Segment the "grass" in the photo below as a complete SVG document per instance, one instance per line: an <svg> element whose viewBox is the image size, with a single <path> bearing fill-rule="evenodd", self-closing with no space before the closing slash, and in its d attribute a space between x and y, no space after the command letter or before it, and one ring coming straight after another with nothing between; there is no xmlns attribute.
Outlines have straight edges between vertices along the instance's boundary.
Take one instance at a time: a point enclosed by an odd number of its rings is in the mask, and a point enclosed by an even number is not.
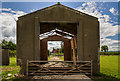
<svg viewBox="0 0 120 81"><path fill-rule="evenodd" d="M114 76L117 77L118 77L118 56L100 56L100 72L109 76L110 76L110 75L114 77Z"/></svg>
<svg viewBox="0 0 120 81"><path fill-rule="evenodd" d="M95 77L91 78L94 80L92 81L120 81L120 80L116 79L117 78L118 78L118 56L100 56L100 65L101 71L100 69L101 74L97 75L103 77L99 79L97 78L93 78ZM8 74L10 74L14 75L18 73L19 73L20 69L20 67L16 65L16 58L12 57L11 59L10 57L10 65L8 66L0 66L1 69L2 67L2 74L3 80L1 81L7 81L3 79L9 78L11 80L6 80L9 81L13 81L14 78L14 81L24 81L26 80L21 80L17 78L12 77L14 76L8 77ZM62 57L60 57L60 59L65 59ZM50 57L47 58L50 59ZM115 77L116 77L116 78L112 78Z"/></svg>
<svg viewBox="0 0 120 81"><path fill-rule="evenodd" d="M8 66L0 66L0 67L2 70L2 74L1 74L3 79L7 79L7 78L11 79L15 77L12 77L16 74L18 74L20 70L20 67L16 65L16 58L15 57L11 57L10 60L10 62ZM12 74L12 76L8 76L8 74Z"/></svg>
<svg viewBox="0 0 120 81"><path fill-rule="evenodd" d="M120 81L119 77L118 76L118 56L111 56L101 55L100 58L100 73L101 74L97 75L102 77L99 79L95 78L97 79L94 78L93 79L92 77L93 81Z"/></svg>
<svg viewBox="0 0 120 81"><path fill-rule="evenodd" d="M64 60L64 56L59 56L59 57L63 62Z"/></svg>
<svg viewBox="0 0 120 81"><path fill-rule="evenodd" d="M53 55L49 55L48 58L48 62L52 56Z"/></svg>

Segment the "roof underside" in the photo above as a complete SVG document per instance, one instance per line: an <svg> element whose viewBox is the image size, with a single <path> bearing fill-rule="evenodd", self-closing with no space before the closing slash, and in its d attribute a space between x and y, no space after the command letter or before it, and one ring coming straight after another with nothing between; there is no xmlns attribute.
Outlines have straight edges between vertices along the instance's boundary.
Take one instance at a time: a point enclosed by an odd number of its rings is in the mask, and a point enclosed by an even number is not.
<svg viewBox="0 0 120 81"><path fill-rule="evenodd" d="M72 39L70 38L74 37L74 35L67 32L61 31L63 30L56 29L54 30L52 30L43 34L40 34L40 39L42 39L46 38L50 36L57 35L65 38Z"/></svg>
<svg viewBox="0 0 120 81"><path fill-rule="evenodd" d="M47 37L40 39L41 40L46 39L50 41L58 41L65 40L69 40L69 38L67 38L58 34L53 34L55 35L51 35ZM56 37L57 37L57 38L56 39Z"/></svg>
<svg viewBox="0 0 120 81"><path fill-rule="evenodd" d="M69 36L76 35L77 33L77 23L40 23L40 35L46 33L46 32L50 32L51 30L55 30L54 32L55 32L64 36L68 35ZM59 29L57 30L54 29ZM57 31L60 30L62 31ZM64 32L64 33L63 34L63 32ZM65 33L66 32L68 33ZM73 35L70 35L71 34Z"/></svg>

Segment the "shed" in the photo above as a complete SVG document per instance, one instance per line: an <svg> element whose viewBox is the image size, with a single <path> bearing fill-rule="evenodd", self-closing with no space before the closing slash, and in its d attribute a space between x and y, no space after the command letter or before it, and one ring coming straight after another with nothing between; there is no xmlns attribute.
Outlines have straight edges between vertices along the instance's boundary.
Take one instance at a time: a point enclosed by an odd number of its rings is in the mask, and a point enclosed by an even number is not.
<svg viewBox="0 0 120 81"><path fill-rule="evenodd" d="M18 18L17 25L17 59L18 64L21 64L21 73L25 73L26 71L26 64L27 60L32 60L41 61L41 55L43 55L41 51L41 46L45 46L40 41L40 35L47 33L45 32L50 32L51 30L58 29L64 31L64 33L56 31L58 33L64 36L68 35L71 37L71 41L75 42L74 43L74 45L70 44L73 45L71 46L71 50L73 46L77 48L77 55L75 56L77 61L91 61L92 59L92 69L93 73L97 73L100 72L100 68L99 53L100 42L99 33L99 23L98 18L95 17L81 12L79 11L63 5L59 3L48 7L44 8L28 14L22 16ZM65 33L66 31L68 33ZM67 58L68 54L66 57ZM71 43L67 43L69 44Z"/></svg>

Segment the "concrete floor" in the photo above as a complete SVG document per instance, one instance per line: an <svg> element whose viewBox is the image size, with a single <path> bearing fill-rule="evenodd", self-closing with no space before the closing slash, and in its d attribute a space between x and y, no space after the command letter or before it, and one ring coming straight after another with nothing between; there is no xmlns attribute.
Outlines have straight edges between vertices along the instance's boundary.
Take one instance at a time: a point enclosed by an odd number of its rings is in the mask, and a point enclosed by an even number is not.
<svg viewBox="0 0 120 81"><path fill-rule="evenodd" d="M91 78L87 77L89 76L83 75L48 75L44 76L35 76L29 81L92 81Z"/></svg>

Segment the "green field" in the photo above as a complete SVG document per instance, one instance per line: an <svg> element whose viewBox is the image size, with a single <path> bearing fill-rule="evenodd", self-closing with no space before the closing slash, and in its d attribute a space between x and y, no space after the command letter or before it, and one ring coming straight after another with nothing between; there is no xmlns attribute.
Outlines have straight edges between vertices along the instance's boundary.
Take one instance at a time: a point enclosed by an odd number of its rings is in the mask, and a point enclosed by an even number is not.
<svg viewBox="0 0 120 81"><path fill-rule="evenodd" d="M118 77L118 56L100 56L100 72L107 75L110 75Z"/></svg>
<svg viewBox="0 0 120 81"><path fill-rule="evenodd" d="M4 79L8 78L6 79L9 79L13 78L13 75L18 74L20 70L20 67L16 65L16 58L14 57L12 57L10 58L10 62L9 66L0 66L1 69L2 67L2 78ZM8 74L12 74L12 76L8 76ZM0 75L1 75L1 74L0 73Z"/></svg>
<svg viewBox="0 0 120 81"><path fill-rule="evenodd" d="M109 76L112 76L118 78L118 56L100 56L100 70L101 74L105 75L103 74L105 74ZM3 79L8 78L8 75L9 74L15 75L16 74L20 71L20 67L16 65L16 58L12 58L14 57L10 58L10 65L8 66L4 66L0 67L1 69L2 67L2 77L5 78ZM104 80L92 79L95 81L107 81L105 80ZM120 81L118 80L107 80L109 81ZM11 76L12 77L9 77L9 78L13 79L11 78L15 78ZM104 77L103 75L102 77ZM12 81L11 79L10 81Z"/></svg>

